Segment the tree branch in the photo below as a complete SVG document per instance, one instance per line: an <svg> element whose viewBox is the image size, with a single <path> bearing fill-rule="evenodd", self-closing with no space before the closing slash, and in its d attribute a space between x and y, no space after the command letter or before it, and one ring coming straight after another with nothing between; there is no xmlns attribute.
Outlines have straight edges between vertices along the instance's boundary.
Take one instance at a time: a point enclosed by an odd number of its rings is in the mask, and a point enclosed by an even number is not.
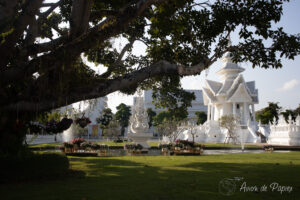
<svg viewBox="0 0 300 200"><path fill-rule="evenodd" d="M137 17L142 14L145 9L154 3L168 1L166 0L141 0L134 6L128 6L122 10L121 14L115 20L108 18L98 25L92 28L90 31L83 35L62 46L59 47L48 54L43 55L29 62L27 66L23 66L16 68L10 68L6 70L1 73L2 82L10 82L15 80L15 77L24 77L24 74L32 76L31 72L33 73L39 70L40 66L43 66L44 69L51 69L62 66L63 63L73 59L79 56L82 52L94 47L98 44L108 39L117 35L123 31L127 27L129 23Z"/></svg>
<svg viewBox="0 0 300 200"><path fill-rule="evenodd" d="M61 0L55 3L46 3L42 4L42 7L49 7L50 5L50 8L44 12L39 14L39 22L43 20L51 14L59 5L63 3L63 1ZM44 6L47 5L49 6Z"/></svg>
<svg viewBox="0 0 300 200"><path fill-rule="evenodd" d="M101 74L100 78L105 79L109 77L114 70L115 70L116 66L118 66L122 64L122 58L123 58L125 53L133 46L133 44L135 41L133 38L129 43L125 45L123 49L121 51L115 63L110 66L107 71L102 74Z"/></svg>
<svg viewBox="0 0 300 200"><path fill-rule="evenodd" d="M31 0L26 3L26 5L24 5L24 9L20 15L16 20L14 23L13 28L13 32L10 34L5 38L5 42L2 44L0 44L0 53L2 58L0 60L0 68L3 68L2 69L6 67L11 56L15 53L17 48L15 46L16 43L23 33L27 26L32 24L35 19L35 14L37 13L40 6L43 0Z"/></svg>
<svg viewBox="0 0 300 200"><path fill-rule="evenodd" d="M70 38L72 39L76 38L84 33L85 33L88 28L89 24L90 12L91 12L92 0L75 0L77 1L73 1L72 8L70 24Z"/></svg>
<svg viewBox="0 0 300 200"><path fill-rule="evenodd" d="M92 11L90 15L90 19L88 20L93 21L97 19L102 19L103 17L112 16L117 16L119 13L119 11L111 10L99 10L95 11Z"/></svg>
<svg viewBox="0 0 300 200"><path fill-rule="evenodd" d="M91 86L80 87L70 91L70 95L61 98L63 99L66 98L69 104L77 102L83 100L91 99L105 96L113 92L124 89L128 88L133 87L147 79L157 76L162 75L173 75L171 74L182 76L196 75L200 73L207 68L212 64L210 60L206 59L198 64L190 67L170 63L166 61L161 61L149 66L117 78L111 80L101 81L95 82L95 84ZM12 103L4 107L0 108L0 110L14 110L18 109L18 111L23 112L32 112L36 111L37 106L40 111L45 111L51 109L60 107L65 106L65 102L55 102L48 99L44 101L36 102L21 101L17 103Z"/></svg>

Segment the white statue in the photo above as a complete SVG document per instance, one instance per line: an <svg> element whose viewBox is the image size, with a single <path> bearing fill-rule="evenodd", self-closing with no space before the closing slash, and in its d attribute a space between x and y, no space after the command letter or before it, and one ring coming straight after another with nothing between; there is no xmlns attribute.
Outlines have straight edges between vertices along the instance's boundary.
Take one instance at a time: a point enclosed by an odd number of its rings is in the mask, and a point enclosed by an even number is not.
<svg viewBox="0 0 300 200"><path fill-rule="evenodd" d="M135 134L138 133L144 132L148 132L149 128L148 121L148 115L144 108L144 103L142 98L138 98L137 101L137 105L130 119L130 126L131 132Z"/></svg>
<svg viewBox="0 0 300 200"><path fill-rule="evenodd" d="M147 144L147 140L151 138L153 134L149 132L148 115L144 107L144 102L143 97L138 96L140 97L135 97L136 102L137 101L136 105L133 109L133 111L132 115L130 119L130 132L128 135L129 138L133 140L134 143L142 145L145 149L151 147Z"/></svg>

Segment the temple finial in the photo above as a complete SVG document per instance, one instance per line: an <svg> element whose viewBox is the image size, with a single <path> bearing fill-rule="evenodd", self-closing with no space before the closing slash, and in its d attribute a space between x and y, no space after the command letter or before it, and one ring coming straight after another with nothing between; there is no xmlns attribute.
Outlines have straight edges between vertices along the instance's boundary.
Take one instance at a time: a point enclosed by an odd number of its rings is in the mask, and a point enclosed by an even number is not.
<svg viewBox="0 0 300 200"><path fill-rule="evenodd" d="M230 31L227 36L228 43L228 47L231 47L232 45L230 34Z"/></svg>

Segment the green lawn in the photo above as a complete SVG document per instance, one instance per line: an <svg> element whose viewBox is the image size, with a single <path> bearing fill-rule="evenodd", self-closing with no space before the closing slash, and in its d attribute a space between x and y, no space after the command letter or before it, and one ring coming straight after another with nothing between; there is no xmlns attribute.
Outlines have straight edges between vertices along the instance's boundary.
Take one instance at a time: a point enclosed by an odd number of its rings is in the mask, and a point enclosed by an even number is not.
<svg viewBox="0 0 300 200"><path fill-rule="evenodd" d="M216 199L300 199L300 152L291 153L276 153L242 154L212 155L183 157L179 156L157 156L153 157L147 156L133 156L97 158L89 157L90 158L69 157L72 170L82 171L75 176L62 180L20 183L0 185L1 199L46 199L73 199L71 200L93 199L97 200L104 199L147 199L151 200L160 199L207 199L211 200ZM219 182L225 178L233 179L235 177L240 177L244 180L234 181L236 190L232 196L226 196L219 193ZM292 186L293 189L291 193L270 192L269 184L276 182L283 186ZM259 190L262 185L266 184L268 192L242 192L239 190L244 181L249 186L257 186ZM223 192L225 187L221 187Z"/></svg>
<svg viewBox="0 0 300 200"><path fill-rule="evenodd" d="M62 143L56 142L57 143L53 143L39 144L35 144L29 145L29 148L57 148L62 145Z"/></svg>

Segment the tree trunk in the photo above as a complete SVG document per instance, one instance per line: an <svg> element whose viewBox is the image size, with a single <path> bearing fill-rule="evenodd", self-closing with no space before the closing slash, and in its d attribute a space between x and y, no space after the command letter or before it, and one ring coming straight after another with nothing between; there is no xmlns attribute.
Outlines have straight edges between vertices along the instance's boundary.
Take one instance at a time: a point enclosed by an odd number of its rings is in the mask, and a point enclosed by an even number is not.
<svg viewBox="0 0 300 200"><path fill-rule="evenodd" d="M124 136L125 128L123 125L121 128L121 136Z"/></svg>
<svg viewBox="0 0 300 200"><path fill-rule="evenodd" d="M26 116L24 115L19 115L19 117L17 113L10 113L6 112L8 113L1 113L0 120L0 153L11 155L15 155L21 152L25 147L24 142L27 128L26 127L26 120L25 122Z"/></svg>

